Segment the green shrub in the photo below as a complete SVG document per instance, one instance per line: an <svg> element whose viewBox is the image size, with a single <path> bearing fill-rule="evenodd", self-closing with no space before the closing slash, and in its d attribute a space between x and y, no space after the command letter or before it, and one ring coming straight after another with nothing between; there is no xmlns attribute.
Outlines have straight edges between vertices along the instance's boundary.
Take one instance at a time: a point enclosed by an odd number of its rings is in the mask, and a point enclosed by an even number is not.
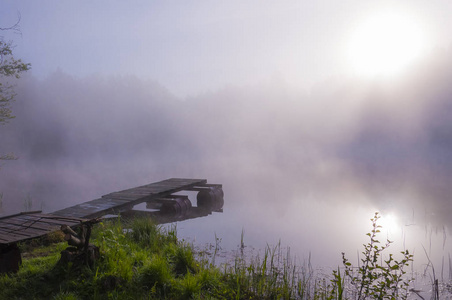
<svg viewBox="0 0 452 300"><path fill-rule="evenodd" d="M139 282L145 290L148 290L155 294L160 296L164 296L168 294L170 290L172 282L172 275L166 258L159 255L154 255L141 269L139 275Z"/></svg>
<svg viewBox="0 0 452 300"><path fill-rule="evenodd" d="M133 219L130 225L130 229L129 234L131 238L134 242L139 244L143 246L149 246L153 244L156 239L158 240L160 235L159 228L154 224L150 218L137 218Z"/></svg>
<svg viewBox="0 0 452 300"><path fill-rule="evenodd" d="M383 246L377 238L377 235L380 231L381 226L376 223L380 217L378 211L371 220L372 224L372 231L366 235L371 239L368 243L364 245L364 251L361 253L365 256L361 260L361 266L354 268L342 252L343 264L345 268L345 276L349 279L352 286L355 290L356 299L360 300L369 298L376 299L407 299L408 286L412 279L405 276L406 272L405 270L413 260L413 256L406 250L401 252L402 256L402 260L395 260L392 253L387 259L380 259L382 252L388 248L392 242L388 240ZM333 273L333 293L338 299L342 299L344 282L339 271Z"/></svg>
<svg viewBox="0 0 452 300"><path fill-rule="evenodd" d="M196 297L199 297L201 293L201 286L198 280L198 277L188 272L184 277L177 281L176 280L176 284L174 294L175 299L176 297L180 299L192 299Z"/></svg>
<svg viewBox="0 0 452 300"><path fill-rule="evenodd" d="M183 276L189 273L194 273L198 272L200 267L199 263L195 258L191 247L187 245L183 244L169 244L164 248L164 253L168 258L172 268L176 276Z"/></svg>

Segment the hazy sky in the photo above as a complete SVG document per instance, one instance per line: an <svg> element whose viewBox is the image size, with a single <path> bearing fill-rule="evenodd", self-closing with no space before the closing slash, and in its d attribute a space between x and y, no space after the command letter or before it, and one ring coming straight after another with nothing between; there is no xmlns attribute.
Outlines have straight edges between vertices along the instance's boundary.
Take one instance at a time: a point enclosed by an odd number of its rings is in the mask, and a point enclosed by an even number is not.
<svg viewBox="0 0 452 300"><path fill-rule="evenodd" d="M3 0L0 5L0 25L5 27L16 22L18 12L22 17L21 24L22 36L6 36L13 38L17 46L15 50L17 56L32 64L32 74L43 78L58 69L72 75L83 76L94 74L119 74L134 75L144 79L156 80L178 96L194 95L232 85L245 85L277 79L302 88L309 88L317 82L351 75L349 56L350 39L368 19L383 12L391 12L403 18L407 17L422 35L423 46L430 48L449 46L452 39L449 28L452 28L452 4L449 0L417 1L361 1L357 0L337 1L116 1L17 1Z"/></svg>

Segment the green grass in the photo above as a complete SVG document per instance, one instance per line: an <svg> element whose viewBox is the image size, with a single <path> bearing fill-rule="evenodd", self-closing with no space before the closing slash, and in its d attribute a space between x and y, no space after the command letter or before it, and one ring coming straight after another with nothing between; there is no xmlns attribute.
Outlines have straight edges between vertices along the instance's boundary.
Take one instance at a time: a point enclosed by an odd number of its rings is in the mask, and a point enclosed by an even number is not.
<svg viewBox="0 0 452 300"><path fill-rule="evenodd" d="M30 253L25 256L21 270L16 274L0 276L0 299L346 299L355 294L345 291L356 286L356 281L362 286L370 283L370 288L384 294L385 286L379 283L383 280L394 280L388 286L394 289L397 284L406 282L393 271L394 261L384 273L383 266L368 265L367 269L354 269L344 258L344 266L335 271L329 276L317 276L309 266L298 266L288 250L283 250L282 245L268 246L261 254L245 260L243 251L236 256L233 263L216 266L210 262L208 258L197 258L191 246L182 241L178 240L175 227L165 228L156 226L148 219L137 219L130 222L115 220L95 225L90 242L100 247L100 258L91 268L57 264L61 251L68 246L53 236L51 244L43 240L40 245L20 245ZM370 268L375 280L369 283L366 279ZM371 248L377 244L374 238ZM378 230L374 222L373 230Z"/></svg>

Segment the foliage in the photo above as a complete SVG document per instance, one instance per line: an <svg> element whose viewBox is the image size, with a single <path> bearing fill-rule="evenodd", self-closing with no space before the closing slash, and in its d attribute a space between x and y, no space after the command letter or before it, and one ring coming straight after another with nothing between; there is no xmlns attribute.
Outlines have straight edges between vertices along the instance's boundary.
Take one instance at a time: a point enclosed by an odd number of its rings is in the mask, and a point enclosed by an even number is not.
<svg viewBox="0 0 452 300"><path fill-rule="evenodd" d="M5 41L4 36L0 35L0 125L13 117L11 113L10 105L15 96L13 85L6 80L8 78L12 78L19 79L21 74L22 73L30 69L30 63L23 63L21 59L15 59L13 55L13 49L14 47L12 41ZM0 27L0 31L11 31L16 33L20 33L19 25L21 17L19 13L18 17L18 21L12 26L4 28L5 27Z"/></svg>
<svg viewBox="0 0 452 300"><path fill-rule="evenodd" d="M331 293L329 299L343 299L344 295L344 283L345 285L344 279L341 275L339 266L337 270L333 270L333 279L330 281L332 282Z"/></svg>
<svg viewBox="0 0 452 300"><path fill-rule="evenodd" d="M372 231L366 235L371 239L368 243L363 245L365 250L361 253L365 256L361 260L361 265L355 269L342 252L343 264L345 268L345 276L349 279L351 284L355 289L356 299L406 299L409 285L411 279L405 279L406 269L413 260L413 256L406 250L401 252L403 258L396 261L391 253L387 259L381 259L382 252L389 247L392 242L388 240L384 245L380 245L380 241L377 239L377 235L380 231L381 226L377 224L380 215L377 211L371 220L372 224ZM343 290L343 282L339 270L333 273L333 285L338 299L341 299Z"/></svg>
<svg viewBox="0 0 452 300"><path fill-rule="evenodd" d="M29 63L25 63L20 59L16 59L13 55L13 51L14 47L12 41L5 41L4 36L0 36L0 125L7 123L7 122L15 117L12 113L11 105L16 95L14 88L14 84L9 79L19 79L22 73L28 71L31 65ZM15 25L7 28L0 28L0 31L11 31L20 32L18 25L20 21L20 14L19 19ZM10 154L0 154L0 160L12 160L16 158L13 154L9 153Z"/></svg>
<svg viewBox="0 0 452 300"><path fill-rule="evenodd" d="M13 84L6 79L11 78L19 79L22 73L30 69L30 63L25 63L20 59L15 59L13 55L13 46L11 41L5 42L1 36L0 39L0 125L15 117L12 115L11 104L16 95Z"/></svg>

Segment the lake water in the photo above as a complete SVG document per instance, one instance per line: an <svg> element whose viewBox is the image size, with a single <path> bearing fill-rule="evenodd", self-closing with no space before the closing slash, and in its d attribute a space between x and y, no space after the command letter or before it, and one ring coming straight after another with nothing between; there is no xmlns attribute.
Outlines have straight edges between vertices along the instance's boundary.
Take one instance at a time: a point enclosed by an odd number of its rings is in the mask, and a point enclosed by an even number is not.
<svg viewBox="0 0 452 300"><path fill-rule="evenodd" d="M398 250L404 246L408 249L414 251L417 259L424 262L425 254L423 248L436 260L445 258L447 264L449 255L449 235L446 227L434 226L425 223L422 212L390 210L382 210L370 201L355 199L338 201L313 195L297 195L291 193L295 189L282 184L282 189L279 184L261 186L255 182L239 176L229 180L225 177L216 179L213 175L213 179L207 178L209 183L223 184L225 202L223 213L214 213L207 217L177 222L177 229L181 237L192 240L201 245L215 242L215 236L221 239L221 248L234 251L240 244L243 230L245 246L262 249L269 245L281 244L291 248L291 252L301 260L310 258L316 265L324 267L328 266L335 267L341 262L341 252L346 252L350 257L355 258L363 243L367 242L366 233L372 229L370 220L376 211L380 211L383 217L380 221L383 226L381 241L386 239L385 233L394 243L393 248ZM106 184L106 180L99 180L99 187L93 181L83 190L83 183L71 181L68 177L72 174L64 174L54 183L45 177L34 182L22 181L22 187L14 190L4 186L5 193L3 201L4 213L12 213L24 210L28 196L32 202L32 209L41 209L48 212L71 205L95 199L106 193L166 179L164 178L147 181L130 179L115 188L114 183ZM188 193L193 204L196 205L196 195ZM15 168L21 163L17 161Z"/></svg>
<svg viewBox="0 0 452 300"><path fill-rule="evenodd" d="M238 201L228 201L230 197L226 185L225 190L225 204L223 213L214 213L208 217L177 222L177 229L179 236L200 246L210 244L215 244L216 238L221 239L220 244L223 250L232 252L240 247L243 231L245 245L251 250L264 249L268 246L272 247L280 244L284 247L289 247L293 256L302 263L308 260L315 266L321 268L330 267L334 269L342 262L341 252L345 252L349 260L356 261L357 253L363 251L362 244L369 242L366 234L372 229L370 218L374 217L375 208L363 206L359 207L353 204L332 205L324 202L306 202L300 199L282 208L272 205L263 205L257 201L253 201L244 195L243 205L239 205ZM393 212L383 213L379 223L383 226L379 239L382 243L389 239L394 242L387 251L395 254L404 249L410 250L415 256L415 269L423 269L426 265L428 255L438 272L443 267L443 277L449 278L450 237L445 227L434 227L417 222L412 216L404 219Z"/></svg>

